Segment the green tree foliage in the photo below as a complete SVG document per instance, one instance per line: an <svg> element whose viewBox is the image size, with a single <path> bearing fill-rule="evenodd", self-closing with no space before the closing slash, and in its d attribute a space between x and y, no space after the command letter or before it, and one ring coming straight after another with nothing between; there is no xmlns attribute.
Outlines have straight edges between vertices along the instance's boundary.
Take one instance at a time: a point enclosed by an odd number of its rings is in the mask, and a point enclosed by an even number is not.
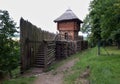
<svg viewBox="0 0 120 84"><path fill-rule="evenodd" d="M85 33L89 34L91 32L90 19L89 15L87 15L84 20L83 23L81 30L84 34Z"/></svg>
<svg viewBox="0 0 120 84"><path fill-rule="evenodd" d="M91 29L91 36L92 41L96 42L100 39L107 41L110 39L112 39L115 43L116 41L119 47L120 45L120 0L93 0L90 5L90 11L89 15L90 21L88 21L90 25Z"/></svg>
<svg viewBox="0 0 120 84"><path fill-rule="evenodd" d="M18 42L17 42L11 39L14 37L15 32L17 32L16 28L16 24L15 23L10 17L8 11L4 11L0 10L0 73L7 73L11 76L12 76L11 71L17 67L18 65L18 58L19 60L18 51Z"/></svg>

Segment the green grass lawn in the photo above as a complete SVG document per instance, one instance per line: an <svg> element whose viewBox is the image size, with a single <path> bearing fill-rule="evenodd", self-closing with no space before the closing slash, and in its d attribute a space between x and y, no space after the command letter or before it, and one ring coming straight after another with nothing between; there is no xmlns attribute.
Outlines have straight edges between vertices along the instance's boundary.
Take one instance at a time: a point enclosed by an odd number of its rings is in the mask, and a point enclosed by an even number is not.
<svg viewBox="0 0 120 84"><path fill-rule="evenodd" d="M1 83L0 84L33 84L33 81L37 78L33 76L31 77L21 77L20 74L20 67L16 68L16 69L12 71L13 79L7 80L5 80Z"/></svg>
<svg viewBox="0 0 120 84"><path fill-rule="evenodd" d="M105 48L101 48L101 54L99 57L97 54L97 48L95 48L89 49L83 52L76 55L78 57L79 57L80 60L72 67L72 69L74 73L72 74L66 75L65 78L65 84L74 84L75 81L85 69L87 65L88 66L89 64L91 72L90 73L90 77L88 79L90 82L90 84L120 84L120 50L119 50L115 47L106 47L108 48L103 49ZM107 53L106 51L107 49Z"/></svg>
<svg viewBox="0 0 120 84"><path fill-rule="evenodd" d="M18 77L20 78L10 79L12 80L7 80L0 84L33 84L33 82L35 79L35 77Z"/></svg>

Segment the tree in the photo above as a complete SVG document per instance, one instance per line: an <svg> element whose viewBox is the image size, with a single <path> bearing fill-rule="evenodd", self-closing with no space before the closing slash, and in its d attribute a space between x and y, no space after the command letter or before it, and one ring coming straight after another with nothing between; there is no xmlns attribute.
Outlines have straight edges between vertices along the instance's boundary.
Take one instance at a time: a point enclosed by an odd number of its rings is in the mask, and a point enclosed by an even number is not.
<svg viewBox="0 0 120 84"><path fill-rule="evenodd" d="M89 46L93 47L94 45L94 43L92 42L94 42L92 38L90 37L92 37L91 28L91 19L89 15L86 15L85 19L83 20L83 24L81 29L82 33L87 33L87 39L89 43Z"/></svg>
<svg viewBox="0 0 120 84"><path fill-rule="evenodd" d="M17 32L16 28L17 28L15 23L10 17L8 11L4 11L0 10L0 73L8 73L12 78L12 73L10 72L18 66L18 60L19 58L18 53L18 49L17 44L18 46L17 42L16 42L13 40L11 39L13 38L15 33Z"/></svg>
<svg viewBox="0 0 120 84"><path fill-rule="evenodd" d="M100 39L101 40L107 41L112 40L117 43L118 47L120 46L120 35L119 37L120 33L120 11L119 13L120 9L120 0L93 0L90 4L90 12L88 16L89 16L90 22L88 19L87 23L85 23L86 26L89 22L89 24L91 28L91 39L92 39L91 41L95 42L97 45L97 41L98 43Z"/></svg>
<svg viewBox="0 0 120 84"><path fill-rule="evenodd" d="M117 43L118 48L120 48L120 12L118 12L120 9L120 1L118 0L109 0L111 1L105 3L107 4L106 9L107 9L104 13L103 17L101 18L102 24L101 22L102 31L101 36L102 34L102 38L107 39L111 39L115 42Z"/></svg>
<svg viewBox="0 0 120 84"><path fill-rule="evenodd" d="M91 20L89 16L90 15L86 15L85 20L84 18L83 24L81 30L83 33L87 33L89 36L90 31L91 33L91 29L90 20Z"/></svg>

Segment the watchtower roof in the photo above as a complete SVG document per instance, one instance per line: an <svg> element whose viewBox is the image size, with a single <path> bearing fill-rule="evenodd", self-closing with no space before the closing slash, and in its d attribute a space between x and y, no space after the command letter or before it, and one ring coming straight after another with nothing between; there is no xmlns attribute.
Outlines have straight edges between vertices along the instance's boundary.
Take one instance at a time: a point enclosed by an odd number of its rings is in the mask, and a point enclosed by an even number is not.
<svg viewBox="0 0 120 84"><path fill-rule="evenodd" d="M67 9L65 12L65 14L64 12L61 16L54 20L54 22L59 22L64 21L68 20L66 21L71 20L77 20L81 22L79 23L83 23L73 12L71 9Z"/></svg>

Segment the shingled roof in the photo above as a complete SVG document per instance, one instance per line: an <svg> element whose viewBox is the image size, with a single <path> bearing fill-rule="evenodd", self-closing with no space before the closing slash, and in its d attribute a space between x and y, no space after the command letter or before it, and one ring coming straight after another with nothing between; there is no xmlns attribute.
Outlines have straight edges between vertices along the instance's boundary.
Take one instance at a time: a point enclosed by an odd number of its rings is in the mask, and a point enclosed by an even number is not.
<svg viewBox="0 0 120 84"><path fill-rule="evenodd" d="M82 21L75 15L71 9L69 9L65 11L66 12L61 15L61 16L54 20L54 22L57 22L69 20L77 20L81 22L82 24Z"/></svg>

